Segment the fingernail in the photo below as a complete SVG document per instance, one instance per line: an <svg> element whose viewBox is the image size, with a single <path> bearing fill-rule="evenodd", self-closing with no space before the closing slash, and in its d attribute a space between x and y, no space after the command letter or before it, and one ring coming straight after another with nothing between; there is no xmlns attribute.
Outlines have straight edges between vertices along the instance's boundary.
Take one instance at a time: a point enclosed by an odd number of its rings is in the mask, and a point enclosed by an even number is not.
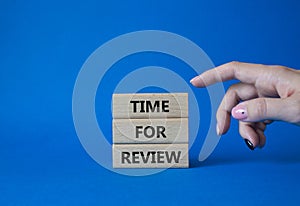
<svg viewBox="0 0 300 206"><path fill-rule="evenodd" d="M255 149L252 143L247 139L245 139L245 142L249 149L254 150Z"/></svg>
<svg viewBox="0 0 300 206"><path fill-rule="evenodd" d="M216 130L218 137L220 134L221 136L220 131L218 124L216 124Z"/></svg>
<svg viewBox="0 0 300 206"><path fill-rule="evenodd" d="M197 76L193 78L190 80L190 83L194 83L192 82L194 81L199 77Z"/></svg>
<svg viewBox="0 0 300 206"><path fill-rule="evenodd" d="M247 118L248 118L248 114L245 106L240 104L241 105L238 105L232 109L232 116L237 119L239 120L243 120Z"/></svg>

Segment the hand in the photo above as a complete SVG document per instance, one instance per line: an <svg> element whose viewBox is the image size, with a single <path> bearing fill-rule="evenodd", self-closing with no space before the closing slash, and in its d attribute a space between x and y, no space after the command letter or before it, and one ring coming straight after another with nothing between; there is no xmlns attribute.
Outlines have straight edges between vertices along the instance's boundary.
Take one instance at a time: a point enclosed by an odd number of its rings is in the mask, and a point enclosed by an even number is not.
<svg viewBox="0 0 300 206"><path fill-rule="evenodd" d="M197 87L205 87L217 82L221 82L233 79L237 79L241 82L231 86L226 93L219 107L216 115L217 121L217 131L218 135L225 134L228 130L230 126L230 114L239 121L239 133L245 140L249 148L253 150L256 147L264 147L266 140L264 133L266 126L274 120L280 120L300 125L300 70L297 70L281 66L271 66L256 64L252 64L236 62L231 62L207 71L191 80L192 84Z"/></svg>

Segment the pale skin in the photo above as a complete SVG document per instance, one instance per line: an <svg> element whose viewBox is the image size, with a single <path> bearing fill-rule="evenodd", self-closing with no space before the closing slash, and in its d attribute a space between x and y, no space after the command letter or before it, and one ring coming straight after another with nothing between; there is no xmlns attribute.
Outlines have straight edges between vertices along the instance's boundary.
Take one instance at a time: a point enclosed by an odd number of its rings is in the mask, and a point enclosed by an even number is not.
<svg viewBox="0 0 300 206"><path fill-rule="evenodd" d="M205 87L215 83L235 79L239 80L240 82L231 86L226 93L218 109L216 116L217 121L216 130L219 135L225 134L228 130L230 126L230 115L239 121L239 134L245 139L248 146L251 149L258 147L262 148L266 142L266 138L264 132L267 125L276 120L283 121L300 125L300 70L297 70L282 66L272 66L257 64L253 64L237 62L231 62L207 71L196 77L191 80L192 84L197 87Z"/></svg>

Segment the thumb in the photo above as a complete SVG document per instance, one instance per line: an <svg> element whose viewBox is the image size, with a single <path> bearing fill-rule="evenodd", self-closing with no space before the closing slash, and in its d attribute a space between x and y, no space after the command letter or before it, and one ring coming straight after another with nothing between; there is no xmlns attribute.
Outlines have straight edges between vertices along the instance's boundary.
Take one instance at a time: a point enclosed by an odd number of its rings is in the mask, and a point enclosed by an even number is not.
<svg viewBox="0 0 300 206"><path fill-rule="evenodd" d="M294 104L292 100L287 99L273 98L258 98L250 100L241 103L234 107L231 112L234 118L242 121L251 122L256 122L264 120L280 120L289 122L293 122L298 121L294 118L297 117L297 113L293 113L297 110L297 104ZM295 108L296 105L296 109Z"/></svg>

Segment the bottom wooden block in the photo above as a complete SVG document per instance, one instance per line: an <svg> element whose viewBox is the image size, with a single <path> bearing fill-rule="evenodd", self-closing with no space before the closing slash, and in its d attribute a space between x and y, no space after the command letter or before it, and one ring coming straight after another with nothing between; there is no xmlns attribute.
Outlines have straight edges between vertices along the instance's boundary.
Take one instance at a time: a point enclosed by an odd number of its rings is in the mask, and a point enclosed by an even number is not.
<svg viewBox="0 0 300 206"><path fill-rule="evenodd" d="M189 167L188 152L188 144L113 144L113 167L116 168L185 168Z"/></svg>

